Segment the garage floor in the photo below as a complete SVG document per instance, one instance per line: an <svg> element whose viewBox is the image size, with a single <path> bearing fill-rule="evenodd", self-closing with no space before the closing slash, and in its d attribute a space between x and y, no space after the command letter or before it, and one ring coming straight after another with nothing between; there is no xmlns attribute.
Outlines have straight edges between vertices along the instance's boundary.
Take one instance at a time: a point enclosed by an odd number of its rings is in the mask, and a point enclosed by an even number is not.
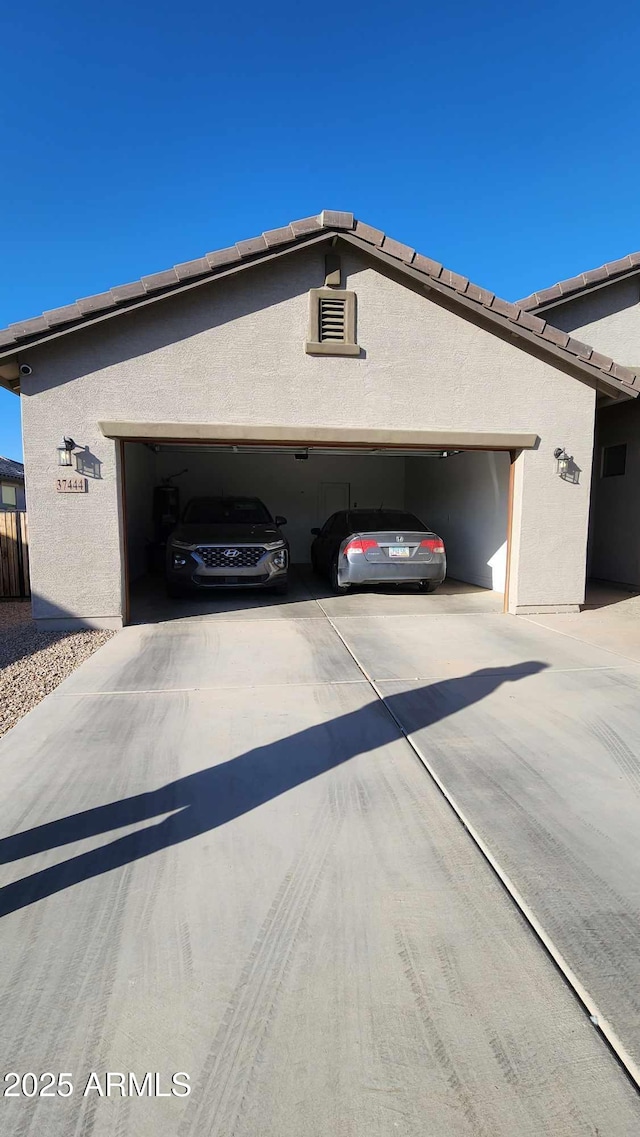
<svg viewBox="0 0 640 1137"><path fill-rule="evenodd" d="M266 619L325 618L325 614L356 615L370 613L379 615L446 614L503 612L503 595L471 584L449 579L432 595L420 594L413 585L403 589L392 587L360 588L337 598L326 583L312 572L310 565L295 565L292 570L290 589L285 599L268 591L221 590L213 594L198 594L176 601L167 599L162 577L144 577L133 585L131 604L131 622L146 623L200 615L208 615Z"/></svg>
<svg viewBox="0 0 640 1137"><path fill-rule="evenodd" d="M638 792L634 757L640 732L636 663L535 623L482 610L496 595L454 586L433 597L367 594L314 601L301 586L288 603L225 599L223 617L192 615L131 626L108 643L0 742L3 787L0 908L1 996L0 1047L8 1070L71 1070L77 1091L69 1099L3 1099L2 1134L58 1137L91 1132L92 1137L312 1137L405 1134L417 1137L630 1136L640 1131L640 1101L631 1084L393 720L412 730L425 761L442 777L596 994L630 1048L637 1037ZM135 1100L82 1095L90 1071L159 1072L164 1092L174 1071L191 1074L192 1095Z"/></svg>

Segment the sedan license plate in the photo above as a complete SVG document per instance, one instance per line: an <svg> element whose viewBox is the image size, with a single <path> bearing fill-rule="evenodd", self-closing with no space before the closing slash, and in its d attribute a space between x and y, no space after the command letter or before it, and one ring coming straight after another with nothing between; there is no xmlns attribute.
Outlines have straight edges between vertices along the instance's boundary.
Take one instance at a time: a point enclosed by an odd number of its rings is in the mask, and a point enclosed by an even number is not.
<svg viewBox="0 0 640 1137"><path fill-rule="evenodd" d="M410 556L410 548L406 546L397 545L395 546L389 546L388 552L390 557L395 557L406 558Z"/></svg>

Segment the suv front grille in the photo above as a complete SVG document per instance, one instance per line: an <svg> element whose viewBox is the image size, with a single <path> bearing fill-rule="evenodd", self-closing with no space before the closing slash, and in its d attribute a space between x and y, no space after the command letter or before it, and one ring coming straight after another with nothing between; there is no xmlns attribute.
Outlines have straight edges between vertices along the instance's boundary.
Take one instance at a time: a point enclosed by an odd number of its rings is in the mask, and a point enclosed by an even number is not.
<svg viewBox="0 0 640 1137"><path fill-rule="evenodd" d="M230 545L215 547L199 547L195 550L208 568L221 568L254 567L265 553L265 549L260 546L237 546Z"/></svg>

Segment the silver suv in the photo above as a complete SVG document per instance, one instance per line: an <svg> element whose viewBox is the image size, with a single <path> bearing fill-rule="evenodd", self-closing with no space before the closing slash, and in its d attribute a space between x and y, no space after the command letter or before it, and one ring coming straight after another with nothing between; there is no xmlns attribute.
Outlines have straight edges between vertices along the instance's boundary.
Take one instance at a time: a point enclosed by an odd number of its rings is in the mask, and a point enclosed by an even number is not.
<svg viewBox="0 0 640 1137"><path fill-rule="evenodd" d="M167 544L166 569L167 590L170 597L177 597L192 589L255 587L273 589L280 593L286 592L288 585L289 546L279 527L286 524L286 518L277 515L274 520L265 505L258 498L235 497L201 497L191 499L186 506L181 525L170 534Z"/></svg>

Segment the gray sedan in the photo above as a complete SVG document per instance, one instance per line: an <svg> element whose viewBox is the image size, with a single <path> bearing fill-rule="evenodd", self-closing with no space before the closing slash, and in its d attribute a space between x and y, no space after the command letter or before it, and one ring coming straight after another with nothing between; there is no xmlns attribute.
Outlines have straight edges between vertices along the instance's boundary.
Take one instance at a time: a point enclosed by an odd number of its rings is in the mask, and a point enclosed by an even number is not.
<svg viewBox="0 0 640 1137"><path fill-rule="evenodd" d="M328 577L333 589L338 593L347 591L351 585L380 583L397 584L416 583L421 591L432 592L444 581L446 573L446 556L443 540L411 513L389 509L371 510L358 509L334 513L321 528L310 531L316 536L311 548L311 560L315 571Z"/></svg>

